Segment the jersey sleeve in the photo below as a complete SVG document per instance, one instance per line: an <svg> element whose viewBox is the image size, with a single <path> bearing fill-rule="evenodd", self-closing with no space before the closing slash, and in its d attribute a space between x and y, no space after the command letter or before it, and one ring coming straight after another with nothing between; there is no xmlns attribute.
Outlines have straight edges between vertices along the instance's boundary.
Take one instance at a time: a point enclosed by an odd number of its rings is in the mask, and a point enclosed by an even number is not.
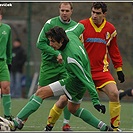
<svg viewBox="0 0 133 133"><path fill-rule="evenodd" d="M77 37L81 37L79 36L83 33L84 29L84 25L79 23L78 22L75 26L71 27L65 31L67 32L65 33L69 32L73 32Z"/></svg>
<svg viewBox="0 0 133 133"><path fill-rule="evenodd" d="M115 69L120 68L121 67L122 69L122 57L121 57L119 49L117 43L116 39L116 35L114 36L113 37L111 41L109 46L108 47L109 54L110 56Z"/></svg>
<svg viewBox="0 0 133 133"><path fill-rule="evenodd" d="M93 105L99 104L100 103L99 100L98 94L95 88L95 86L92 80L91 75L90 73L86 71L81 61L78 60L80 59L76 59L68 57L67 60L68 66L69 68L67 69L71 69L71 70L78 79L84 84L90 95L91 99L93 103Z"/></svg>
<svg viewBox="0 0 133 133"><path fill-rule="evenodd" d="M12 37L11 28L9 27L8 39L7 44L7 45L6 49L7 47L6 52L6 62L7 64L11 64L12 60Z"/></svg>
<svg viewBox="0 0 133 133"><path fill-rule="evenodd" d="M41 50L43 52L57 57L60 53L58 50L54 50L54 48L52 48L49 44L49 42L47 38L46 37L45 33L49 31L51 27L52 28L52 26L51 26L49 21L51 20L48 21L46 22L43 27L40 33L36 44L37 48Z"/></svg>

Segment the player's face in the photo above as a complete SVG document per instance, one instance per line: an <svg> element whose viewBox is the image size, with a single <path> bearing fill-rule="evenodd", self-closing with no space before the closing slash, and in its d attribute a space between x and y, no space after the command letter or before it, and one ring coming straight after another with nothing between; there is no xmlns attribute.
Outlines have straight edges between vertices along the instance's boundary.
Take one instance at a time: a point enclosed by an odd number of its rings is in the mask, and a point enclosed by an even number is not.
<svg viewBox="0 0 133 133"><path fill-rule="evenodd" d="M105 12L104 15L101 8L99 9L92 8L91 13L92 19L94 23L94 24L99 25L103 22L103 20L105 17Z"/></svg>
<svg viewBox="0 0 133 133"><path fill-rule="evenodd" d="M50 37L48 38L50 43L48 44L55 49L56 50L57 50L62 46L62 42L58 43L57 41Z"/></svg>
<svg viewBox="0 0 133 133"><path fill-rule="evenodd" d="M62 3L59 9L61 19L64 21L69 22L70 18L71 18L72 12L74 10L72 10L70 5L68 4L64 4Z"/></svg>

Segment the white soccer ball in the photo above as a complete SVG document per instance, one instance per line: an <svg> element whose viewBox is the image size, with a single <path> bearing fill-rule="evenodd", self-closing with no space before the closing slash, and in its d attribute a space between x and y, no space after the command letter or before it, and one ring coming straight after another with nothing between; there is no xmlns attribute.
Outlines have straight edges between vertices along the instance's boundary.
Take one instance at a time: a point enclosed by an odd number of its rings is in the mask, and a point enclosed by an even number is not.
<svg viewBox="0 0 133 133"><path fill-rule="evenodd" d="M5 123L1 121L0 122L0 131L10 131L10 127Z"/></svg>

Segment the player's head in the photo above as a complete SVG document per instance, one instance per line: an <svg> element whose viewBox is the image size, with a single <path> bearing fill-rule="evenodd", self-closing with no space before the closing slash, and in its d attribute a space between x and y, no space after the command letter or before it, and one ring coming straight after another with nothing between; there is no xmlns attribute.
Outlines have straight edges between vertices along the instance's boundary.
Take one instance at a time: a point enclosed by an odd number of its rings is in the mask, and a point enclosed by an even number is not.
<svg viewBox="0 0 133 133"><path fill-rule="evenodd" d="M107 10L107 5L103 2L95 2L92 4L91 11L91 16L93 21L96 25L100 25L103 21L104 17L105 18Z"/></svg>
<svg viewBox="0 0 133 133"><path fill-rule="evenodd" d="M105 12L107 12L107 5L103 2L93 2L91 9L93 8L96 9L101 9L104 15Z"/></svg>
<svg viewBox="0 0 133 133"><path fill-rule="evenodd" d="M68 37L67 37L66 33L63 28L59 27L60 26L55 26L55 27L50 29L49 31L45 33L47 38L48 38L50 42L49 45L53 47L55 50L59 49L60 50L64 49L66 45L69 41Z"/></svg>
<svg viewBox="0 0 133 133"><path fill-rule="evenodd" d="M61 20L65 22L69 22L70 21L73 10L73 6L72 2L60 2L59 7L59 11L61 19Z"/></svg>

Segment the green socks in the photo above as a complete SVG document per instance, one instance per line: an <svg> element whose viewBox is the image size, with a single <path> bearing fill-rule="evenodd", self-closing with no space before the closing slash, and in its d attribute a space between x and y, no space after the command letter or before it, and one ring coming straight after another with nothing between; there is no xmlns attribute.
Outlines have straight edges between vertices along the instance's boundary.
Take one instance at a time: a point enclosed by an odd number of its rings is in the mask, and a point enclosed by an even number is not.
<svg viewBox="0 0 133 133"><path fill-rule="evenodd" d="M10 94L2 94L2 102L4 110L4 115L7 116L11 116L11 98Z"/></svg>
<svg viewBox="0 0 133 133"><path fill-rule="evenodd" d="M107 126L107 125L95 117L92 113L87 110L83 108L79 108L74 115L80 118L87 123L96 128L102 130L100 131L105 131Z"/></svg>
<svg viewBox="0 0 133 133"><path fill-rule="evenodd" d="M63 111L64 113L64 118L63 125L67 124L67 122L68 124L71 116L71 114L68 109L66 105Z"/></svg>
<svg viewBox="0 0 133 133"><path fill-rule="evenodd" d="M24 120L28 118L29 116L30 115L34 112L39 108L43 101L41 98L35 95L22 109L17 115L17 117L23 121Z"/></svg>

